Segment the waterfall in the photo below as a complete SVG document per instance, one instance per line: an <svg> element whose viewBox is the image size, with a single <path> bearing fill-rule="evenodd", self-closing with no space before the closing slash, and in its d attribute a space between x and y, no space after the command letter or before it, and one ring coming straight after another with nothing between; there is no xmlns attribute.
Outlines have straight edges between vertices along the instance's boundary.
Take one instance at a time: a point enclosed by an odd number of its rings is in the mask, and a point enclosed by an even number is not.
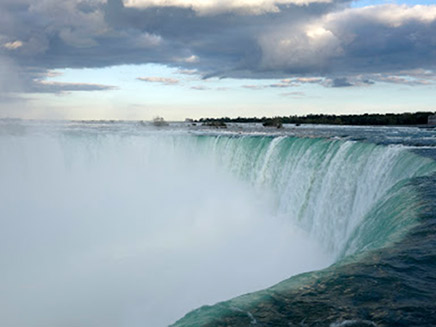
<svg viewBox="0 0 436 327"><path fill-rule="evenodd" d="M165 326L196 307L267 287L298 273L321 269L344 257L397 240L415 223L413 190L408 183L415 177L426 175L436 170L434 162L416 155L399 146L381 146L350 141L272 136L195 135L171 133L118 132L106 126L89 130L60 127L45 131L7 130L0 134L0 258L2 265L0 287L2 291L0 315L4 325L61 326L91 325L96 326Z"/></svg>

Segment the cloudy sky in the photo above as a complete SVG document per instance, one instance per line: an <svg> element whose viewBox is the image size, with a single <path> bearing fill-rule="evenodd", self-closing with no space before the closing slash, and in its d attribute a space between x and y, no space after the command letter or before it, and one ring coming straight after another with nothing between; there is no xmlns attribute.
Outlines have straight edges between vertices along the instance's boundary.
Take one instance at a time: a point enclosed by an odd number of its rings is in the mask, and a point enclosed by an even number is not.
<svg viewBox="0 0 436 327"><path fill-rule="evenodd" d="M436 1L261 0L0 0L0 117L56 119L151 119L159 114L169 120L182 120L187 117L304 115L310 113L400 112L436 109Z"/></svg>

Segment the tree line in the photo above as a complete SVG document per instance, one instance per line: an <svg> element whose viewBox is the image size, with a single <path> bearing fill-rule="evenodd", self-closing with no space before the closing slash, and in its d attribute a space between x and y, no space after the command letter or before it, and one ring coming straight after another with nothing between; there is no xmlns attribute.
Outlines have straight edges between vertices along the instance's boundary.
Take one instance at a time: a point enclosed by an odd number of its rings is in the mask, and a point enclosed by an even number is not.
<svg viewBox="0 0 436 327"><path fill-rule="evenodd" d="M341 125L423 125L427 124L429 116L436 113L430 112L417 112L415 113L404 113L396 114L392 113L380 114L341 115L319 114L311 114L303 116L298 116L264 117L260 118L256 117L243 117L231 118L227 117L217 118L202 118L196 121L202 123L220 122L221 123L261 123L267 126L272 122L284 124L318 124Z"/></svg>

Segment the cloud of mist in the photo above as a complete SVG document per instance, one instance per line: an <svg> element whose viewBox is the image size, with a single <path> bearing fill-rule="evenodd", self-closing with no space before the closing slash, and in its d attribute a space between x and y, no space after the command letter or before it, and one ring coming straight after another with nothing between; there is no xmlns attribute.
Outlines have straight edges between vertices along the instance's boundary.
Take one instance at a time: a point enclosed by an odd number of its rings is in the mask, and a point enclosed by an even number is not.
<svg viewBox="0 0 436 327"><path fill-rule="evenodd" d="M328 256L312 241L286 221L274 216L268 193L260 194L217 167L212 159L199 154L193 138L164 136L126 136L78 131L34 134L18 128L17 132L0 135L0 263L0 323L5 326L129 326L164 326L173 322L192 309L272 285L296 273L322 267L330 263Z"/></svg>

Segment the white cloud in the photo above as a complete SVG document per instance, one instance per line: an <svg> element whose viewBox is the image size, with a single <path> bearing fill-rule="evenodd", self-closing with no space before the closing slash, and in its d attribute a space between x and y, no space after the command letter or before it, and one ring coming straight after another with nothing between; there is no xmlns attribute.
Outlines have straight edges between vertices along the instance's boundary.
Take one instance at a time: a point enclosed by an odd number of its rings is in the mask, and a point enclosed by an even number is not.
<svg viewBox="0 0 436 327"><path fill-rule="evenodd" d="M319 69L323 67L329 59L341 56L343 52L341 41L334 33L320 25L311 23L305 26L286 26L281 29L273 30L266 33L259 37L259 43L262 49L263 56L261 66L266 69L279 69L288 68L293 70L312 67Z"/></svg>
<svg viewBox="0 0 436 327"><path fill-rule="evenodd" d="M192 55L186 58L182 58L180 61L188 63L195 63L199 62L199 60L198 56Z"/></svg>
<svg viewBox="0 0 436 327"><path fill-rule="evenodd" d="M303 92L296 91L294 92L290 92L282 93L279 95L283 96L295 98L299 99L300 98L304 97L305 95L305 93Z"/></svg>
<svg viewBox="0 0 436 327"><path fill-rule="evenodd" d="M136 41L136 45L139 47L147 48L150 47L154 47L160 45L162 41L162 37L158 35L146 33L144 33L138 37Z"/></svg>
<svg viewBox="0 0 436 327"><path fill-rule="evenodd" d="M279 12L280 10L279 5L293 5L304 6L313 3L331 3L333 0L123 0L125 7L147 8L150 7L175 7L190 8L201 15L211 15L229 12L235 12L243 14L252 14L257 15L269 12Z"/></svg>
<svg viewBox="0 0 436 327"><path fill-rule="evenodd" d="M16 41L4 43L3 47L9 50L15 50L23 46L23 42L16 40Z"/></svg>
<svg viewBox="0 0 436 327"><path fill-rule="evenodd" d="M253 90L258 90L263 89L267 87L266 85L244 85L241 87Z"/></svg>
<svg viewBox="0 0 436 327"><path fill-rule="evenodd" d="M203 86L192 86L191 89L196 90L202 91L205 90L210 90L210 88Z"/></svg>
<svg viewBox="0 0 436 327"><path fill-rule="evenodd" d="M349 21L353 19L363 20L369 20L384 25L394 27L398 27L413 21L424 23L430 23L436 21L436 5L419 5L413 6L388 4L386 5L372 6L360 8L350 8L343 11L327 15L325 21L328 23L338 23L342 21Z"/></svg>
<svg viewBox="0 0 436 327"><path fill-rule="evenodd" d="M270 84L269 87L276 88L284 88L293 87L294 85L290 83L285 83L282 82L278 83Z"/></svg>
<svg viewBox="0 0 436 327"><path fill-rule="evenodd" d="M300 78L295 78L294 77L293 82L300 83L304 84L305 83L317 84L323 82L323 78L315 77L298 77Z"/></svg>
<svg viewBox="0 0 436 327"><path fill-rule="evenodd" d="M137 79L141 81L148 82L165 84L166 85L174 85L179 83L179 79L160 77L138 77Z"/></svg>
<svg viewBox="0 0 436 327"><path fill-rule="evenodd" d="M436 79L434 73L431 75L424 75L414 74L414 72L400 72L396 74L373 74L368 77L373 81L405 85L412 86L427 85L431 85L435 83Z"/></svg>
<svg viewBox="0 0 436 327"><path fill-rule="evenodd" d="M177 70L178 75L179 74L188 75L199 75L200 73L195 69L181 69Z"/></svg>

